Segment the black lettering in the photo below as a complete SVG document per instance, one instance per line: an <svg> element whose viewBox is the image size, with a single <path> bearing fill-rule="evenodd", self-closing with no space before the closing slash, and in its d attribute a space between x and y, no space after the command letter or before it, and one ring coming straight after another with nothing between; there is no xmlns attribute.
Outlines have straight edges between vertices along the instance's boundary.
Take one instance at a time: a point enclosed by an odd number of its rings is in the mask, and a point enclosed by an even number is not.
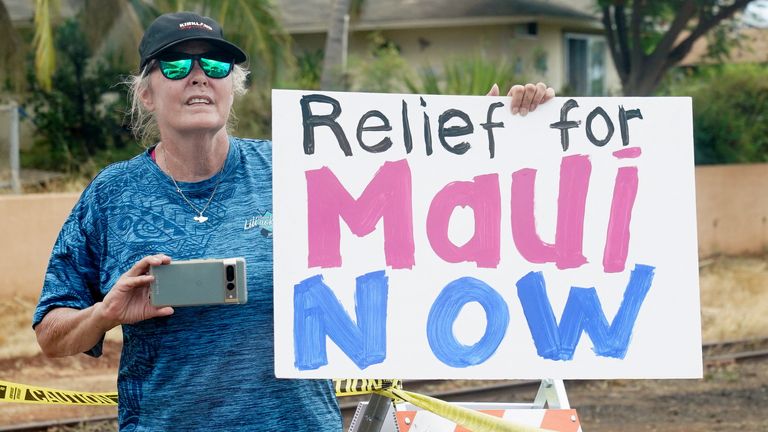
<svg viewBox="0 0 768 432"><path fill-rule="evenodd" d="M103 401L100 397L96 395L92 395L88 394L89 395L83 395L84 399L86 399L89 403L94 404L101 404Z"/></svg>
<svg viewBox="0 0 768 432"><path fill-rule="evenodd" d="M550 124L550 128L560 129L561 140L561 144L563 151L567 151L569 144L569 138L568 129L573 128L578 128L581 122L582 121L567 121L567 113L573 108L578 107L578 103L573 99L570 99L565 102L560 111L560 121Z"/></svg>
<svg viewBox="0 0 768 432"><path fill-rule="evenodd" d="M504 127L504 122L492 122L492 117L494 110L498 108L503 106L504 104L500 102L497 102L490 105L488 109L487 116L487 122L480 125L487 131L488 135L488 139L490 158L494 158L495 154L495 141L493 132L492 128L497 128Z"/></svg>
<svg viewBox="0 0 768 432"><path fill-rule="evenodd" d="M378 110L372 110L365 113L361 118L358 124L357 131L357 140L361 147L367 151L373 153L380 153L386 151L392 146L392 142L390 138L386 137L376 144L372 146L368 146L363 143L362 137L363 131L391 131L392 129L386 116ZM376 117L382 121L382 125L370 126L364 126L365 122L372 117Z"/></svg>
<svg viewBox="0 0 768 432"><path fill-rule="evenodd" d="M445 149L452 153L460 155L465 153L471 147L469 143L464 141L452 146L444 139L447 137L454 137L461 136L473 133L474 128L468 115L462 111L455 109L447 109L439 118L439 125L438 134L440 142ZM453 118L459 118L464 121L464 125L458 126L445 127L445 124Z"/></svg>
<svg viewBox="0 0 768 432"><path fill-rule="evenodd" d="M76 398L74 396L70 395L57 391L53 391L49 393L60 402L62 402L79 403L80 401Z"/></svg>
<svg viewBox="0 0 768 432"><path fill-rule="evenodd" d="M622 139L622 146L629 146L629 139L628 120L635 118L643 119L640 109L633 109L625 111L623 106L620 106L619 111L620 132Z"/></svg>
<svg viewBox="0 0 768 432"><path fill-rule="evenodd" d="M89 402L84 398L85 397L81 394L74 393L69 395L68 396L72 402L82 404L86 404Z"/></svg>
<svg viewBox="0 0 768 432"><path fill-rule="evenodd" d="M115 403L117 402L116 398L114 399L108 396L104 395L99 395L98 397L100 400L101 404L110 404Z"/></svg>
<svg viewBox="0 0 768 432"><path fill-rule="evenodd" d="M89 400L87 399L86 395L82 394L78 394L76 393L74 394L70 394L69 396L73 402L83 404L88 404Z"/></svg>
<svg viewBox="0 0 768 432"><path fill-rule="evenodd" d="M407 155L412 151L413 146L412 142L412 138L408 116L407 103L402 99L402 112L403 132L404 144Z"/></svg>
<svg viewBox="0 0 768 432"><path fill-rule="evenodd" d="M29 389L26 393L24 399L28 401L46 401L45 391L43 390L35 390Z"/></svg>
<svg viewBox="0 0 768 432"><path fill-rule="evenodd" d="M429 121L429 117L425 110L423 117L423 123L424 138L426 150L426 154L429 156L433 153L432 144L431 127ZM420 97L420 104L422 107L426 107L426 101Z"/></svg>
<svg viewBox="0 0 768 432"><path fill-rule="evenodd" d="M337 140L341 149L346 156L352 156L351 148L342 128L335 120L341 113L340 103L336 100L328 96L317 94L302 96L300 103L302 111L303 121L304 141L303 145L305 154L310 155L314 153L315 146L314 133L314 128L320 126L326 126L330 128ZM332 112L327 115L313 115L309 104L313 102L326 103L332 105Z"/></svg>
<svg viewBox="0 0 768 432"><path fill-rule="evenodd" d="M601 147L606 145L610 140L614 132L614 126L608 115L602 107L596 107L588 116L586 122L586 133L589 140L595 145ZM599 140L594 136L592 130L592 123L596 116L602 116L608 129L605 139Z"/></svg>

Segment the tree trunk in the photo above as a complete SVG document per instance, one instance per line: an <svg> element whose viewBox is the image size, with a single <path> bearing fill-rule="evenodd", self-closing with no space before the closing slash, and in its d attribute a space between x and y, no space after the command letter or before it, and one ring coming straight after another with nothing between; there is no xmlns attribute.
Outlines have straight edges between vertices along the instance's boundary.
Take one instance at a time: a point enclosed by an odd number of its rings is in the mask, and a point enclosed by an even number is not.
<svg viewBox="0 0 768 432"><path fill-rule="evenodd" d="M624 96L651 96L655 90L660 79L654 73L648 73L644 74L634 74L630 75L629 80L623 83L622 84L622 91Z"/></svg>
<svg viewBox="0 0 768 432"><path fill-rule="evenodd" d="M331 14L326 41L321 80L321 90L344 90L344 62L346 46L348 14L350 8L351 0L334 0L333 8Z"/></svg>

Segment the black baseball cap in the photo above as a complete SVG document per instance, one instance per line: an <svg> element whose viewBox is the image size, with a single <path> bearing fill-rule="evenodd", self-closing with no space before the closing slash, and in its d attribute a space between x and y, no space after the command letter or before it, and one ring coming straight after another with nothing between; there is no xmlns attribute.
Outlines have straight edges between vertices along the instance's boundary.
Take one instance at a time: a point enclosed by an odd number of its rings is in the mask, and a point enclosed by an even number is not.
<svg viewBox="0 0 768 432"><path fill-rule="evenodd" d="M223 32L220 25L214 19L189 12L179 12L160 15L146 30L139 45L140 63L140 71L144 68L150 60L154 59L163 51L185 41L194 40L205 40L224 52L231 54L236 64L246 61L247 57L244 51L234 44L224 39Z"/></svg>

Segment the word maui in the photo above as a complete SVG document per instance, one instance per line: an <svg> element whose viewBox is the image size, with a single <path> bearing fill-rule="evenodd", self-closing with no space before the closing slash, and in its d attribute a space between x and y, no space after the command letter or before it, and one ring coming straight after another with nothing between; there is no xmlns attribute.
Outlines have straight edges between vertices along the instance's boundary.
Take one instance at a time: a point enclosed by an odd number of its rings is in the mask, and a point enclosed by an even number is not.
<svg viewBox="0 0 768 432"><path fill-rule="evenodd" d="M340 240L340 218L345 221L352 233L361 237L372 232L379 220L383 218L385 263L394 269L412 268L415 264L414 251L411 170L406 160L383 163L358 199L353 198L330 169L326 167L306 172L308 204L308 267L341 267ZM472 181L454 181L442 188L432 199L427 216L427 236L433 252L447 263L474 262L481 268L496 268L500 261L501 196L498 173L475 176ZM518 252L531 263L554 262L559 269L576 268L588 262L582 252L585 211L592 163L587 155L563 157L561 164L556 235L554 244L545 243L537 233L534 209L534 192L537 169L525 168L514 172L511 177L511 218L512 236ZM630 221L638 186L637 166L619 167L616 177L603 257L604 272L613 273L624 271L630 237ZM472 208L474 215L474 236L463 245L457 246L449 239L448 230L452 211L459 206Z"/></svg>

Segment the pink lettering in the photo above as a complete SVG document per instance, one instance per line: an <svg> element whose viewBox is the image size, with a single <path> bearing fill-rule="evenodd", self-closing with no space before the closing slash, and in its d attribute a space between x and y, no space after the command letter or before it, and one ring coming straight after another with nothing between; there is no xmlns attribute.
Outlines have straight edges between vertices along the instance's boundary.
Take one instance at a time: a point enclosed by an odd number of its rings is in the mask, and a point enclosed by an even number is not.
<svg viewBox="0 0 768 432"><path fill-rule="evenodd" d="M373 231L379 219L383 219L384 231L384 247L386 263L393 269L412 268L415 262L412 217L411 172L406 159L394 162L385 162L357 200L352 197L329 168L325 167L305 172L307 184L308 210L308 267L340 267L342 263L340 251L340 226L339 217L343 218L352 232L359 237L365 236Z"/></svg>
<svg viewBox="0 0 768 432"><path fill-rule="evenodd" d="M563 158L560 171L557 224L554 244L543 242L537 232L534 211L534 190L536 170L528 168L519 170L512 174L511 199L511 220L513 239L518 250L525 259L533 263L554 262L559 269L576 268L588 262L582 252L584 219L586 199L591 171L591 164L587 155L575 155Z"/></svg>
<svg viewBox="0 0 768 432"><path fill-rule="evenodd" d="M614 188L610 217L608 225L603 260L604 271L608 273L615 273L624 271L627 256L630 237L630 224L632 211L638 188L638 167L621 167L618 171Z"/></svg>
<svg viewBox="0 0 768 432"><path fill-rule="evenodd" d="M493 268L498 266L500 259L500 191L497 173L475 177L472 182L452 182L447 185L435 195L431 203L427 218L427 236L434 252L444 260L452 263L474 261L478 267ZM457 246L448 238L448 230L452 213L457 206L471 206L474 216L474 236L462 246Z"/></svg>

